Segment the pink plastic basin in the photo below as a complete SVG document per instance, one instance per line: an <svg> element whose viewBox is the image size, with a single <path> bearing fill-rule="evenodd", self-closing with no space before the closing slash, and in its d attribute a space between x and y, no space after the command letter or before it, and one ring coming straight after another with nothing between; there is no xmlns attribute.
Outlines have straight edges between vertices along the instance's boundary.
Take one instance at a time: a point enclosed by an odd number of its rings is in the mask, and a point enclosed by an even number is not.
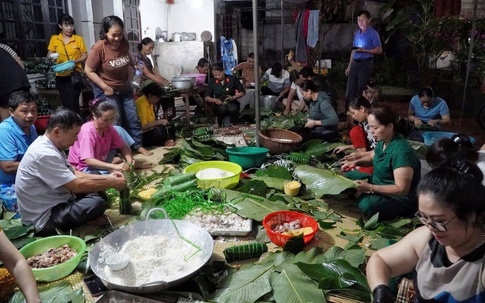
<svg viewBox="0 0 485 303"><path fill-rule="evenodd" d="M206 79L207 74L182 74L179 76L196 77L196 85L198 85L199 86L204 84Z"/></svg>

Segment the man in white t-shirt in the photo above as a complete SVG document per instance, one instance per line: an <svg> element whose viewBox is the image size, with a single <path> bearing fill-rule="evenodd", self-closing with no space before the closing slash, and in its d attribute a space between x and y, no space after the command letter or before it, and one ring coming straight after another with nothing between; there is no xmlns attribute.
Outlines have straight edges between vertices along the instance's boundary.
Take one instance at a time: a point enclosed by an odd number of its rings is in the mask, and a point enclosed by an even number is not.
<svg viewBox="0 0 485 303"><path fill-rule="evenodd" d="M290 80L290 76L289 72L283 69L282 65L278 62L274 62L271 68L266 71L261 78L260 81L261 82L268 80L268 86L261 86L261 95L274 95L279 97L279 99L284 97L290 89L291 82Z"/></svg>
<svg viewBox="0 0 485 303"><path fill-rule="evenodd" d="M313 80L314 74L312 67L305 66L299 71L299 75L297 79L292 83L288 95L282 102L285 108L284 113L285 115L291 113L289 112L295 113L299 110L300 111L307 111L308 108L305 102L302 94L298 86L305 80ZM294 99L296 95L297 99Z"/></svg>
<svg viewBox="0 0 485 303"><path fill-rule="evenodd" d="M77 140L77 135L83 122L81 117L76 113L67 109L63 109L52 114L48 122L45 135L38 138L31 144L21 161L18 168L15 185L19 210L23 225L34 225L36 235L41 236L56 234L56 229L67 230L91 221L99 225L103 221L108 220L103 215L108 206L106 196L102 191L111 188L122 190L127 186L122 172L115 172L108 175L89 174L75 170L67 160L65 151Z"/></svg>

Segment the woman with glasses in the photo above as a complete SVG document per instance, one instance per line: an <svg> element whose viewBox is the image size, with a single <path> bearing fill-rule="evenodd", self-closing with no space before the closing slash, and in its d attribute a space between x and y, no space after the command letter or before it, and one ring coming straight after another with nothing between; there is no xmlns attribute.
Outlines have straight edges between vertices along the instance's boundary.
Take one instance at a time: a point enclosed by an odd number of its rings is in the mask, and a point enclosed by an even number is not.
<svg viewBox="0 0 485 303"><path fill-rule="evenodd" d="M419 201L419 211L415 214L424 225L411 232L397 243L379 250L370 257L366 270L367 278L374 295L374 301L383 303L394 302L393 296L388 286L389 278L415 271L414 286L418 302L485 302L485 188L482 184L483 175L476 165L468 161L455 159L446 167L436 168L423 177L417 189Z"/></svg>
<svg viewBox="0 0 485 303"><path fill-rule="evenodd" d="M75 70L79 71L83 71L83 65L87 58L87 50L83 38L75 33L74 20L69 14L63 14L59 16L58 25L59 34L51 37L48 47L47 57L53 60L58 64L72 60L75 62ZM71 75L74 70L67 70L56 74L56 87L59 91L63 107L70 109L79 114L80 113L79 104L79 96L81 92L81 88L74 86L71 81Z"/></svg>
<svg viewBox="0 0 485 303"><path fill-rule="evenodd" d="M374 107L369 110L368 121L370 132L374 139L378 142L374 150L369 153L361 154L361 157L354 160L341 160L343 172L358 166L373 166L374 170L372 175L365 180L358 180L359 208L364 216L368 218L379 212L379 220L390 220L400 217L412 215L416 211L417 205L415 190L420 178L420 162L414 150L405 138L399 133L405 128L405 121L394 112L391 107L383 105Z"/></svg>

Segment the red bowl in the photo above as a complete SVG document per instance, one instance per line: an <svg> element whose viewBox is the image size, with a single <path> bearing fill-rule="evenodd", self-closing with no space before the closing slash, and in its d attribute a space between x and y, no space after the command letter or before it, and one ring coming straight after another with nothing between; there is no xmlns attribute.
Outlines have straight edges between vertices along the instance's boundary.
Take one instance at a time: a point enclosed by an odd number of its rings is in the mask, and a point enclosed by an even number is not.
<svg viewBox="0 0 485 303"><path fill-rule="evenodd" d="M50 115L45 115L43 116L38 116L35 122L34 121L34 125L37 131L45 131L47 126L47 123L50 117Z"/></svg>
<svg viewBox="0 0 485 303"><path fill-rule="evenodd" d="M279 246L284 246L288 240L294 236L290 235L286 235L273 231L272 227L279 224L288 223L294 221L298 219L303 227L311 227L313 231L309 234L303 236L304 243L306 244L312 240L318 229L318 224L315 219L307 215L298 212L290 211L279 211L268 214L263 220L263 225L267 232L269 239L275 244Z"/></svg>

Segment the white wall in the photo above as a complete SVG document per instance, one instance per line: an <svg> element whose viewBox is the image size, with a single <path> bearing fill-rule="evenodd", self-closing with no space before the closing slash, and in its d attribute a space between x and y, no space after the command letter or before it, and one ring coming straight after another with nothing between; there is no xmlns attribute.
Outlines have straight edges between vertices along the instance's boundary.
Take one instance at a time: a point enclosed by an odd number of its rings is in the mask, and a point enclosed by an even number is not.
<svg viewBox="0 0 485 303"><path fill-rule="evenodd" d="M208 29L214 37L214 4L213 0L175 0L174 4L168 5L165 0L140 0L141 34L142 37L150 37L155 40L155 31L158 26L163 31L167 31L170 39L173 32L195 32L199 41L201 32ZM88 49L99 39L99 24L102 18L109 15L123 16L122 0L69 0L68 3L70 9L70 13L76 21L77 31L84 39L87 45ZM200 7L195 4L199 3Z"/></svg>
<svg viewBox="0 0 485 303"><path fill-rule="evenodd" d="M168 20L167 18L168 6L164 0L140 0L140 4L139 11L140 9L141 27L141 38L149 37L155 40L155 31L158 26L162 31L166 31L168 27Z"/></svg>
<svg viewBox="0 0 485 303"><path fill-rule="evenodd" d="M168 19L168 26L167 31L170 38L173 32L195 32L197 35L197 40L200 41L200 34L205 30L209 30L214 37L214 30L215 26L214 21L214 4L213 0L175 0L174 5L169 5L167 17Z"/></svg>

